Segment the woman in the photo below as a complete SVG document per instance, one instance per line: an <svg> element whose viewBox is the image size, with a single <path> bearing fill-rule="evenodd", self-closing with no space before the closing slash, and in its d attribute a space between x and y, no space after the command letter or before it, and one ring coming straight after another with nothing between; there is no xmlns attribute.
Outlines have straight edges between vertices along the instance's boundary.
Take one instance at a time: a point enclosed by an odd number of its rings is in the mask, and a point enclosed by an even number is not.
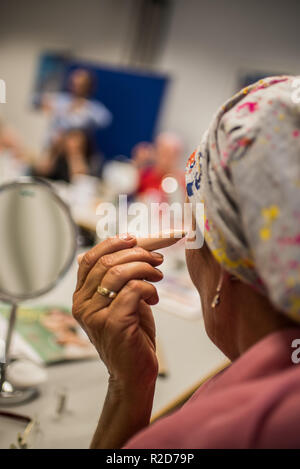
<svg viewBox="0 0 300 469"><path fill-rule="evenodd" d="M32 159L32 155L25 148L15 131L6 125L0 118L0 184L17 178L26 175L28 170L30 160Z"/></svg>
<svg viewBox="0 0 300 469"><path fill-rule="evenodd" d="M293 77L277 77L263 80L238 93L219 110L196 152L190 158L187 169L187 192L191 203L205 202L205 243L201 249L187 250L186 255L190 275L200 295L206 330L211 339L232 361L231 366L203 385L180 410L148 427L157 373L154 324L150 306L158 301L155 287L147 282L159 280L163 275L156 268L162 261L161 257L139 247L135 238L126 236L104 241L86 254L79 266L78 282L74 297L73 313L87 332L110 374L107 396L92 444L93 448L256 448L300 448L300 371L293 341L300 338L300 226L300 108L292 101Z"/></svg>
<svg viewBox="0 0 300 469"><path fill-rule="evenodd" d="M100 102L90 98L93 86L93 76L88 70L82 69L76 69L70 74L69 81L69 92L47 93L42 96L41 101L41 108L51 116L51 119L46 140L46 149L55 146L65 132L71 129L83 129L91 138L96 130L100 128L105 128L111 124L112 118L111 112Z"/></svg>
<svg viewBox="0 0 300 469"><path fill-rule="evenodd" d="M98 176L100 171L100 157L93 155L90 141L88 136L83 130L77 129L71 129L62 136L60 144L52 148L44 159L35 166L34 175L43 176L53 180L60 181L71 182L74 177L78 175L84 175L88 174Z"/></svg>
<svg viewBox="0 0 300 469"><path fill-rule="evenodd" d="M180 186L184 188L184 172L178 169L178 162L182 154L183 149L183 145L179 137L175 134L164 132L157 136L152 149L153 156L153 160L151 165L146 166L140 170L140 178L138 190L138 194L147 201L151 199L162 202L166 200L166 194L162 187L163 180L168 176L176 179Z"/></svg>

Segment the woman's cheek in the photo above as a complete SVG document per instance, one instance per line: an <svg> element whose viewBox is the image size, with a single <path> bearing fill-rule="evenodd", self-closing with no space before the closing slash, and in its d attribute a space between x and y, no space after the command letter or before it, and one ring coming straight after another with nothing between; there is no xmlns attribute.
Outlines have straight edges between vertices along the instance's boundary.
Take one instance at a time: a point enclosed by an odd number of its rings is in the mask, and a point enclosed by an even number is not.
<svg viewBox="0 0 300 469"><path fill-rule="evenodd" d="M203 263L203 259L201 262L201 257L200 250L192 249L186 249L185 253L186 255L186 260L189 273L192 281L195 286L199 292L200 294L201 288L202 281L204 272L203 273L204 268Z"/></svg>

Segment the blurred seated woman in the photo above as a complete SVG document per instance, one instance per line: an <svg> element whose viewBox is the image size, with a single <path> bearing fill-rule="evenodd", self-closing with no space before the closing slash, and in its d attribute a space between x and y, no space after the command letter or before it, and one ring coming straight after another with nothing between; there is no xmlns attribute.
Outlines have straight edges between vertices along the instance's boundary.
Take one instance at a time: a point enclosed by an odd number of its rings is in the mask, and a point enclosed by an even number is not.
<svg viewBox="0 0 300 469"><path fill-rule="evenodd" d="M73 177L79 174L93 175L96 176L99 174L99 167L100 157L97 155L93 155L90 141L88 136L83 130L73 129L62 135L59 140L49 151L46 156L35 167L33 171L35 175L42 176L54 180L59 180L67 182L72 182Z"/></svg>
<svg viewBox="0 0 300 469"><path fill-rule="evenodd" d="M136 168L141 171L153 166L155 162L154 155L154 148L153 144L145 141L142 141L135 145L132 151L131 159Z"/></svg>
<svg viewBox="0 0 300 469"><path fill-rule="evenodd" d="M30 153L24 146L21 140L17 134L12 128L8 126L0 119L0 183L7 182L18 178L18 177L26 175L29 168L29 164L33 157Z"/></svg>
<svg viewBox="0 0 300 469"><path fill-rule="evenodd" d="M164 200L166 195L162 187L163 178L170 176L176 179L180 186L184 187L184 172L177 168L180 163L180 157L182 156L183 146L182 142L178 136L169 132L163 132L156 137L154 145L149 144L146 147L144 143L136 148L133 154L133 160L140 171L140 179L138 193L144 199L152 197L154 202L154 197L160 201Z"/></svg>
<svg viewBox="0 0 300 469"><path fill-rule="evenodd" d="M46 93L39 97L36 95L36 103L46 112L50 115L50 122L45 143L47 150L59 139L62 133L74 128L81 129L90 135L93 135L96 129L105 128L111 124L112 118L111 112L100 102L91 98L91 94L95 86L93 74L88 70L80 68L72 71L68 79L68 92Z"/></svg>
<svg viewBox="0 0 300 469"><path fill-rule="evenodd" d="M293 77L276 77L263 80L238 93L220 108L199 146L189 160L186 173L187 196L193 205L204 202L205 212L205 242L201 249L186 249L186 258L190 275L200 295L207 335L232 361L231 365L202 386L181 409L149 426L158 367L155 351L155 327L150 305L158 302L156 288L148 281L158 281L163 275L155 268L164 261L158 255L136 247L138 242L133 236L116 237L101 243L88 252L80 263L76 290L73 299L73 313L88 334L109 372L107 396L92 444L96 448L300 448L300 366L299 362L300 316L300 107L293 100ZM103 296L103 287L117 294ZM195 217L195 224L202 223Z"/></svg>

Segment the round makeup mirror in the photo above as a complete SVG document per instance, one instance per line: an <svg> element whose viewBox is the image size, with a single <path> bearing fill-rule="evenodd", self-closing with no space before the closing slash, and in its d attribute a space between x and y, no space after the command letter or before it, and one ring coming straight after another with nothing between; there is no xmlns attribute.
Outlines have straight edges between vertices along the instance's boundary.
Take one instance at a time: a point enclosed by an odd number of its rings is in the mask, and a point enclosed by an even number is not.
<svg viewBox="0 0 300 469"><path fill-rule="evenodd" d="M10 347L17 311L17 306L20 301L36 298L51 290L67 272L71 265L76 253L76 227L71 216L69 208L55 192L51 185L44 181L30 178L23 178L17 181L0 186L0 300L11 304L11 312L7 330L3 357L0 357L1 368L0 391L0 405L10 405L20 403L33 397L36 393L35 389L29 388L25 390L15 389L6 381L6 370L10 360Z"/></svg>

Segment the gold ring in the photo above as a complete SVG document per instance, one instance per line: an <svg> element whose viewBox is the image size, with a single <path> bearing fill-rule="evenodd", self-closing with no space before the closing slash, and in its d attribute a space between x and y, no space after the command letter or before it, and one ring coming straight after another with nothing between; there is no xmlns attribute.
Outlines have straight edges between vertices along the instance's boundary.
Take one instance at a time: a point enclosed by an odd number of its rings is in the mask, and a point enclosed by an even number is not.
<svg viewBox="0 0 300 469"><path fill-rule="evenodd" d="M111 299L114 299L117 295L117 293L106 288L101 286L98 286L97 291L99 294L105 297L107 297Z"/></svg>

